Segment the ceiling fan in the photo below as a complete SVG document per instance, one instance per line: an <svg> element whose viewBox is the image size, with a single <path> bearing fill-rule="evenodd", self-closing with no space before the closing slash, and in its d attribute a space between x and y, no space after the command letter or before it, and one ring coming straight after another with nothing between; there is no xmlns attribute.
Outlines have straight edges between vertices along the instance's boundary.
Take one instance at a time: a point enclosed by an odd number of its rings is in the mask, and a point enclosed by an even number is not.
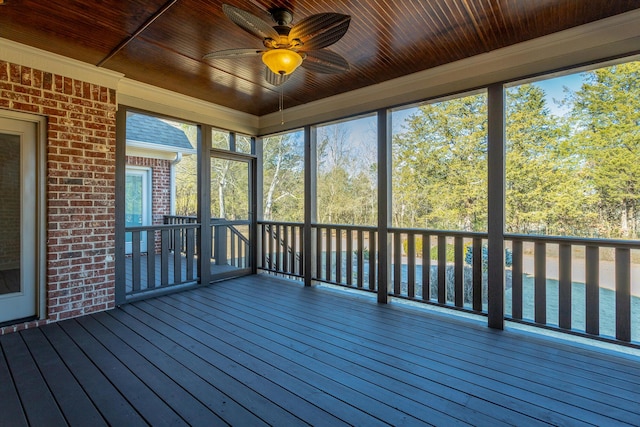
<svg viewBox="0 0 640 427"><path fill-rule="evenodd" d="M268 83L278 86L286 82L293 71L301 66L310 71L328 74L346 72L350 67L346 59L340 55L324 48L338 42L347 31L352 17L348 15L333 13L322 13L309 16L292 25L293 13L286 8L275 8L268 10L276 25L271 25L251 13L224 3L221 10L234 23L249 33L261 39L264 47L260 49L246 48L229 49L212 52L204 55L203 59L222 59L261 56L265 66L265 78Z"/></svg>

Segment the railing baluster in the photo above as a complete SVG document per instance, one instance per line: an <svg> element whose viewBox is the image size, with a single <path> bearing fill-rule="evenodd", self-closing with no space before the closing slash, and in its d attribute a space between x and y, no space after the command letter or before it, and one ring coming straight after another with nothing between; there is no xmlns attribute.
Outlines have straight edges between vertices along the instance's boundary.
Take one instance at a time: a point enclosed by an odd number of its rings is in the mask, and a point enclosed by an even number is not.
<svg viewBox="0 0 640 427"><path fill-rule="evenodd" d="M274 254L273 249L274 233L273 229L274 229L273 225L269 225L268 242L268 255L267 266L269 271L273 271L274 269Z"/></svg>
<svg viewBox="0 0 640 427"><path fill-rule="evenodd" d="M147 281L146 288L151 289L156 287L155 280L155 230L147 230Z"/></svg>
<svg viewBox="0 0 640 427"><path fill-rule="evenodd" d="M174 250L173 253L174 280L174 284L180 283L182 280L182 263L181 252L178 250ZM181 229L174 229L172 234L175 242L181 242L182 240L181 233Z"/></svg>
<svg viewBox="0 0 640 427"><path fill-rule="evenodd" d="M289 259L289 225L283 225L282 230L282 237L280 241L282 248L282 264L281 271L287 273L289 272L289 267L288 263Z"/></svg>
<svg viewBox="0 0 640 427"><path fill-rule="evenodd" d="M422 299L425 301L429 301L431 297L430 292L431 259L431 235L423 233L422 237Z"/></svg>
<svg viewBox="0 0 640 427"><path fill-rule="evenodd" d="M463 238L457 235L454 239L454 294L454 303L456 307L464 307L464 294L463 271L464 264L463 255Z"/></svg>
<svg viewBox="0 0 640 427"><path fill-rule="evenodd" d="M331 243L333 229L327 226L325 237L325 251L326 249L325 258L325 273L327 281L332 281L332 241Z"/></svg>
<svg viewBox="0 0 640 427"><path fill-rule="evenodd" d="M541 324L546 324L546 311L547 307L546 300L546 243L542 242L536 242L534 246L534 256L535 288L534 292L535 316L535 322Z"/></svg>
<svg viewBox="0 0 640 427"><path fill-rule="evenodd" d="M630 250L626 248L616 248L615 255L615 278L616 282L615 287L616 300L615 298L616 318L616 339L627 342L631 341L631 290L630 283L631 279L630 260Z"/></svg>
<svg viewBox="0 0 640 427"><path fill-rule="evenodd" d="M264 224L262 224L262 249L261 247L262 252L261 257L262 261L262 265L259 267L269 270L267 259L268 257L267 247L269 238L268 236L270 225Z"/></svg>
<svg viewBox="0 0 640 427"><path fill-rule="evenodd" d="M240 243L239 238L232 228L228 228L231 233L228 234L229 243L230 261L230 265L237 268L239 267L238 258Z"/></svg>
<svg viewBox="0 0 640 427"><path fill-rule="evenodd" d="M393 232L393 254L394 258L393 265L394 263L393 274L393 294L397 296L401 294L401 275L402 251L401 240L402 236L400 232Z"/></svg>
<svg viewBox="0 0 640 427"><path fill-rule="evenodd" d="M169 283L169 273L168 269L169 259L169 243L170 235L169 230L163 229L161 232L161 263L160 267L161 271L161 286L167 286Z"/></svg>
<svg viewBox="0 0 640 427"><path fill-rule="evenodd" d="M186 268L187 280L194 280L194 269L195 247L195 231L192 227L186 230L186 261L187 265Z"/></svg>
<svg viewBox="0 0 640 427"><path fill-rule="evenodd" d="M512 318L515 319L521 320L523 316L523 242L520 240L514 240L512 244Z"/></svg>
<svg viewBox="0 0 640 427"><path fill-rule="evenodd" d="M345 259L346 265L346 282L348 286L353 286L353 244L352 240L353 238L353 230L347 228L346 233L346 261Z"/></svg>
<svg viewBox="0 0 640 427"><path fill-rule="evenodd" d="M407 233L407 256L408 260L407 267L408 268L407 275L407 296L412 299L415 298L415 272L416 264L415 241L415 233Z"/></svg>
<svg viewBox="0 0 640 427"><path fill-rule="evenodd" d="M297 239L296 226L292 225L290 229L291 232L290 241L291 242L289 250L289 268L288 273L292 274L296 274L296 257Z"/></svg>
<svg viewBox="0 0 640 427"><path fill-rule="evenodd" d="M587 246L585 258L586 268L585 298L586 308L586 331L588 334L599 335L599 295L600 291L599 286L599 248L596 246Z"/></svg>
<svg viewBox="0 0 640 427"><path fill-rule="evenodd" d="M281 271L281 244L280 240L281 238L281 225L277 224L275 228L274 245L275 245L274 250L275 250L274 259L274 266L276 271Z"/></svg>
<svg viewBox="0 0 640 427"><path fill-rule="evenodd" d="M304 234L302 228L302 226L298 226L298 251L297 255L298 262L297 271L300 276L304 276L304 258L306 255L304 252Z"/></svg>
<svg viewBox="0 0 640 427"><path fill-rule="evenodd" d="M132 247L132 291L139 291L141 288L141 253L140 246L141 242L140 235L140 231L131 231Z"/></svg>
<svg viewBox="0 0 640 427"><path fill-rule="evenodd" d="M483 308L482 272L482 239L477 237L473 239L472 246L472 279L473 283L472 286L473 310L481 312Z"/></svg>
<svg viewBox="0 0 640 427"><path fill-rule="evenodd" d="M324 270L322 267L322 254L323 240L324 242L323 235L323 230L320 226L316 226L316 275L318 280L322 279L322 277Z"/></svg>
<svg viewBox="0 0 640 427"><path fill-rule="evenodd" d="M441 305L446 303L446 241L446 236L440 234L438 237L438 290L438 301Z"/></svg>
<svg viewBox="0 0 640 427"><path fill-rule="evenodd" d="M369 233L369 245L370 249L369 254L369 290L376 290L376 275L377 267L376 265L377 255L376 232L372 230Z"/></svg>
<svg viewBox="0 0 640 427"><path fill-rule="evenodd" d="M344 283L343 282L342 275L342 228L336 228L336 254L335 258L336 268L336 274L335 281L340 284Z"/></svg>
<svg viewBox="0 0 640 427"><path fill-rule="evenodd" d="M363 288L364 282L364 243L363 232L360 228L357 232L357 288ZM369 252L369 253L371 257L371 252Z"/></svg>
<svg viewBox="0 0 640 427"><path fill-rule="evenodd" d="M571 279L572 263L571 244L559 244L559 289L558 291L559 305L558 309L559 327L566 329L571 329L572 325L572 283Z"/></svg>

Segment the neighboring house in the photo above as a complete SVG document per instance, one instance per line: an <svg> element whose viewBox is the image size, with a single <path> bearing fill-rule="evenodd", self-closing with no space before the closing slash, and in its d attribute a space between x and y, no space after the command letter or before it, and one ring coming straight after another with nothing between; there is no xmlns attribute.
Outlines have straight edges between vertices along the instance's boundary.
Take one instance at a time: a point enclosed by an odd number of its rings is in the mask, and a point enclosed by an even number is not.
<svg viewBox="0 0 640 427"><path fill-rule="evenodd" d="M165 215L175 215L175 167L182 159L183 155L191 155L196 153L196 149L192 146L183 130L161 119L140 114L129 114L127 117L126 150L126 203L125 208L126 226L131 227L163 224ZM131 236L128 234L126 241L126 252L131 253ZM143 240L141 251L146 252L146 244ZM159 239L156 239L156 250L158 250Z"/></svg>

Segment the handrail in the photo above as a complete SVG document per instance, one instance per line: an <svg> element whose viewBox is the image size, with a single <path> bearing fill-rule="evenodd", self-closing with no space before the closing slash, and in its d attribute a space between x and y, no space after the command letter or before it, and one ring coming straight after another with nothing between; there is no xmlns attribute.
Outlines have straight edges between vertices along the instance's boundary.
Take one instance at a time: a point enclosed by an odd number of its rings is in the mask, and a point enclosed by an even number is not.
<svg viewBox="0 0 640 427"><path fill-rule="evenodd" d="M637 346L640 339L637 322L632 323L632 304L639 297L640 265L632 261L640 257L640 240L630 240L551 236L505 233L505 319L551 329ZM389 296L487 315L487 284L488 233L389 227L390 248L389 255L390 281L387 292ZM289 258L301 259L313 257L312 280L367 291L377 291L381 279L377 275L378 257L377 226L311 223L312 236L315 240L310 254L303 253L302 245L292 249L289 244L291 230L301 234L304 223L272 221L258 221L263 238L259 268L272 273L300 277L301 271L292 272L286 263ZM599 268L607 272L606 278L599 279ZM611 312L614 306L613 316L599 312ZM290 255L294 251L296 256L283 256L283 252ZM600 248L608 248L604 254Z"/></svg>

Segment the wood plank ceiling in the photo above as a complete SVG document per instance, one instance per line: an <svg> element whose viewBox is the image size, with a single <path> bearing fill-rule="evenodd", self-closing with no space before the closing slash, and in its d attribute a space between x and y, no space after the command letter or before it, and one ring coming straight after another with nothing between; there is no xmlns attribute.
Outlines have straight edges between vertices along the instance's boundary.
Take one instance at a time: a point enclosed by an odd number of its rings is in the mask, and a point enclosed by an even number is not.
<svg viewBox="0 0 640 427"><path fill-rule="evenodd" d="M279 89L264 81L264 68L259 57L210 60L202 60L203 55L212 51L241 47L262 48L261 41L242 30L225 17L221 8L223 0L103 0L92 2L81 0L53 1L31 0L5 0L0 9L0 37L123 73L129 78L252 114L263 115L278 110ZM286 7L294 13L294 23L309 15L326 12L339 12L353 17L346 36L329 48L347 59L352 67L349 72L337 75L317 74L301 68L295 71L283 87L286 107L291 107L377 83L639 8L639 0L392 0L224 0L228 4L245 10L271 23L267 10L276 7Z"/></svg>

